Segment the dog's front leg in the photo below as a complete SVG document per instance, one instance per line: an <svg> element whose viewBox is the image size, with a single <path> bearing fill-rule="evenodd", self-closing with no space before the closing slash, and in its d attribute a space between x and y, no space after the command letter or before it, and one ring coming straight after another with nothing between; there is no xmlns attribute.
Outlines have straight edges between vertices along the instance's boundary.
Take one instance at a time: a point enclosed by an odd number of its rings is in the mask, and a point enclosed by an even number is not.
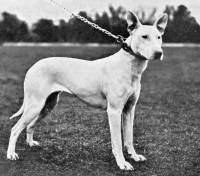
<svg viewBox="0 0 200 176"><path fill-rule="evenodd" d="M133 143L133 125L135 113L135 103L134 105L130 111L126 112L124 112L123 117L123 132L124 146L126 149L131 158L135 160L136 162L139 161L144 161L147 159L142 155L137 154L134 148Z"/></svg>
<svg viewBox="0 0 200 176"><path fill-rule="evenodd" d="M110 105L109 104L107 110L108 116L110 129L111 135L112 151L115 157L117 164L118 165L120 169L127 170L133 170L133 168L130 163L126 162L122 151L122 147L121 130L121 117L122 109L120 108L113 107Z"/></svg>

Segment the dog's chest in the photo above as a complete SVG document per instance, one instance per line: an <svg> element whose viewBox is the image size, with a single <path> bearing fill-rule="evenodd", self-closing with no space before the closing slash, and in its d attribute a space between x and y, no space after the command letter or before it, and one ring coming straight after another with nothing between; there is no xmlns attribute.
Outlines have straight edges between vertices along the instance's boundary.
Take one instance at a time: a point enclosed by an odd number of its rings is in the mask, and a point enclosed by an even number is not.
<svg viewBox="0 0 200 176"><path fill-rule="evenodd" d="M129 87L129 88L127 92L127 97L125 101L124 102L124 107L123 111L125 112L130 110L137 101L139 97L140 91L140 87L141 87L140 83L135 83L134 86Z"/></svg>
<svg viewBox="0 0 200 176"><path fill-rule="evenodd" d="M107 105L107 101L106 98L102 93L98 92L98 93L90 95L85 96L83 95L78 95L78 97L86 103L92 106L104 109L106 109Z"/></svg>

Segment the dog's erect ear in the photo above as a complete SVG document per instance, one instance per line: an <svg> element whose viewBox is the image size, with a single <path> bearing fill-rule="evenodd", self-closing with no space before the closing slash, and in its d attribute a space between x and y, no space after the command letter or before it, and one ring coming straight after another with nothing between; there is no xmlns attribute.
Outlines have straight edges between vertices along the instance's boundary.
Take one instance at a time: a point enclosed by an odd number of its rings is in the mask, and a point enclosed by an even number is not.
<svg viewBox="0 0 200 176"><path fill-rule="evenodd" d="M128 10L127 17L128 28L127 28L129 33L131 33L133 29L138 28L141 24L137 16L131 12L129 11Z"/></svg>
<svg viewBox="0 0 200 176"><path fill-rule="evenodd" d="M159 30L162 35L163 35L166 27L167 26L168 16L165 12L164 14L157 19L154 24L158 30Z"/></svg>

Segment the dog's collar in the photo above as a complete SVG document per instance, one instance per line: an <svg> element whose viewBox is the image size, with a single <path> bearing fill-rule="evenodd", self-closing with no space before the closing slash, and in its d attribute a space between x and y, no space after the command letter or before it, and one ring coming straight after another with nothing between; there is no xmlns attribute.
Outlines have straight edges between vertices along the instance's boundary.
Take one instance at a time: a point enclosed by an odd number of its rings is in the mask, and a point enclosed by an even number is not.
<svg viewBox="0 0 200 176"><path fill-rule="evenodd" d="M132 55L140 59L144 60L148 60L148 59L140 54L134 52L128 44L127 44L122 36L118 35L118 37L117 41L121 46L122 49L127 52L131 55Z"/></svg>
<svg viewBox="0 0 200 176"><path fill-rule="evenodd" d="M143 60L148 60L148 59L140 54L135 53L127 43L123 42L121 45L121 47L123 50L136 57Z"/></svg>

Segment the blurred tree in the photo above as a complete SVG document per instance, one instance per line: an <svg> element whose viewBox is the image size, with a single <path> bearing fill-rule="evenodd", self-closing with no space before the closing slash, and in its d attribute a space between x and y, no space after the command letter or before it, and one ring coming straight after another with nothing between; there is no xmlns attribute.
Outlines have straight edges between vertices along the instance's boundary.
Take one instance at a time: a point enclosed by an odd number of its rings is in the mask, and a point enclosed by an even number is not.
<svg viewBox="0 0 200 176"><path fill-rule="evenodd" d="M110 18L106 12L102 12L104 13L101 15L98 14L98 12L95 16L95 18L94 22L103 28L109 31L111 31L111 29ZM113 42L114 41L110 38L109 38L103 34L99 32L97 32L95 36L95 38L98 38L100 43L107 41L109 44L109 42Z"/></svg>
<svg viewBox="0 0 200 176"><path fill-rule="evenodd" d="M148 25L152 25L154 23L155 19L155 15L157 11L157 9L155 8L153 8L147 13L144 9L140 8L139 10L135 12L140 20L142 24Z"/></svg>
<svg viewBox="0 0 200 176"><path fill-rule="evenodd" d="M122 7L121 6L115 9L113 6L110 6L109 9L111 15L110 20L110 28L112 33L117 35L121 35L125 37L128 37L129 33L127 31L127 24L125 19L124 16L126 12L126 10Z"/></svg>
<svg viewBox="0 0 200 176"><path fill-rule="evenodd" d="M55 26L52 20L46 19L40 19L38 22L33 25L33 27L32 32L37 35L37 41L40 42L55 42L59 41L59 35L58 31L59 33L58 27Z"/></svg>
<svg viewBox="0 0 200 176"><path fill-rule="evenodd" d="M67 24L64 20L60 20L59 23L58 27L59 29L59 33L61 42L67 42L68 41L69 43L70 40L71 30L71 26L70 26L68 22Z"/></svg>
<svg viewBox="0 0 200 176"><path fill-rule="evenodd" d="M168 22L166 27L164 36L163 37L163 41L167 42L171 41L169 42L174 42L172 41L174 34L173 25L172 21L173 23L174 14L175 10L173 6L169 6L167 5L164 11L164 13L168 14Z"/></svg>
<svg viewBox="0 0 200 176"><path fill-rule="evenodd" d="M19 20L15 15L5 12L3 12L2 15L2 21L0 23L0 41L19 41L25 41L29 36L29 30L27 24L23 21Z"/></svg>
<svg viewBox="0 0 200 176"><path fill-rule="evenodd" d="M17 32L16 39L18 41L28 41L30 36L29 29L26 23L25 22L21 22L21 24L20 24Z"/></svg>
<svg viewBox="0 0 200 176"><path fill-rule="evenodd" d="M164 12L168 14L169 16L169 20L164 37L164 41L169 42L200 42L200 27L195 18L190 15L190 11L188 10L186 6L182 5L179 5L176 11L173 7L167 6Z"/></svg>
<svg viewBox="0 0 200 176"><path fill-rule="evenodd" d="M76 41L83 42L95 42L95 31L96 33L95 29L84 23L78 19L72 19L73 23L74 21L74 25L73 27L75 28L73 28L76 33L75 32L76 37ZM86 12L82 11L78 13L80 14L79 15L84 17L90 21L93 22L92 18L88 16Z"/></svg>

